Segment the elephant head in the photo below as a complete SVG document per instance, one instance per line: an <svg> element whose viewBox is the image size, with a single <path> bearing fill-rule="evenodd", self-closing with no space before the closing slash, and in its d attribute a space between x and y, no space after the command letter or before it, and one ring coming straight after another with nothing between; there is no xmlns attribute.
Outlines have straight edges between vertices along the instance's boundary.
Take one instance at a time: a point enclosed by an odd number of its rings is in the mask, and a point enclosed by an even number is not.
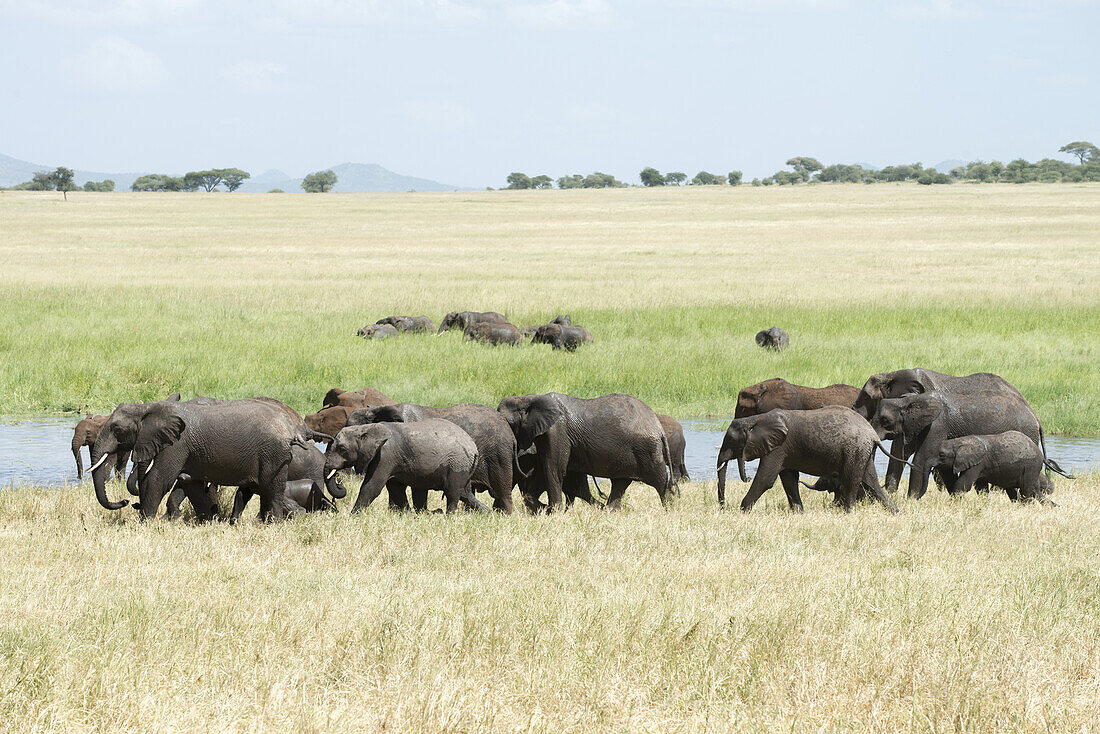
<svg viewBox="0 0 1100 734"><path fill-rule="evenodd" d="M379 451L389 438L389 430L384 426L376 424L346 427L339 432L326 450L324 467L325 485L331 495L338 499L346 497L347 491L336 477L336 472L351 467L359 474L367 474L370 466L376 459Z"/></svg>
<svg viewBox="0 0 1100 734"><path fill-rule="evenodd" d="M81 448L86 445L90 446L94 445L100 431L108 416L98 416L88 412L85 418L79 421L75 427L71 447L77 468L79 479L83 474L83 466L81 452Z"/></svg>
<svg viewBox="0 0 1100 734"><path fill-rule="evenodd" d="M323 399L322 408L332 407L340 404L340 396L346 392L340 388L333 388L328 391Z"/></svg>
<svg viewBox="0 0 1100 734"><path fill-rule="evenodd" d="M939 417L944 408L942 400L926 394L895 398L888 398L880 401L870 421L872 427L880 440L901 438L908 442L913 440Z"/></svg>
<svg viewBox="0 0 1100 734"><path fill-rule="evenodd" d="M549 322L551 324L555 324L563 326L572 326L571 315L569 314L565 314L563 315L559 315Z"/></svg>
<svg viewBox="0 0 1100 734"><path fill-rule="evenodd" d="M565 418L565 412L559 401L551 395L535 395L508 397L502 400L497 409L508 423L516 437L519 449L523 450L531 446L538 437L546 433L559 421Z"/></svg>
<svg viewBox="0 0 1100 734"><path fill-rule="evenodd" d="M791 409L801 409L801 397L794 385L780 378L774 378L745 388L739 392L734 418L742 418L765 413L776 408Z"/></svg>
<svg viewBox="0 0 1100 734"><path fill-rule="evenodd" d="M858 413L868 420L874 415L880 401L891 398L896 398L908 394L925 392L925 387L914 370L900 370L893 372L876 374L871 376L866 382L852 407Z"/></svg>
<svg viewBox="0 0 1100 734"><path fill-rule="evenodd" d="M756 457L747 456L747 447L755 427L765 416L761 414L744 418L736 418L732 421L725 434L717 459L718 487L719 501L724 507L727 465L730 460L737 460L740 477L743 482L748 481L745 466L745 461Z"/></svg>
<svg viewBox="0 0 1100 734"><path fill-rule="evenodd" d="M329 436L334 436L347 425L352 408L341 405L334 405L323 409L316 413L304 416L303 420L308 428L315 432Z"/></svg>
<svg viewBox="0 0 1100 734"><path fill-rule="evenodd" d="M346 425L351 426L369 425L375 423L398 422L406 422L407 418L411 417L416 421L415 413L407 403L363 408L356 409L349 414Z"/></svg>
<svg viewBox="0 0 1100 734"><path fill-rule="evenodd" d="M112 501L107 497L105 485L111 471L110 460L113 455L132 449L136 441L140 424L149 404L133 403L122 403L115 409L104 424L90 450L91 465L89 471L92 475L97 500L105 509L118 510L130 503L126 500ZM133 495L137 495L136 474L132 474L127 483L128 488Z"/></svg>
<svg viewBox="0 0 1100 734"><path fill-rule="evenodd" d="M554 322L537 327L531 339L532 343L553 344L555 340L560 339L562 332L562 325Z"/></svg>
<svg viewBox="0 0 1100 734"><path fill-rule="evenodd" d="M151 517L156 513L167 487L165 482L150 482L146 480L159 458L162 464L169 464L157 474L172 483L179 475L186 457L179 451L172 452L171 460L166 457L167 450L177 444L182 438L187 425L178 406L173 403L151 403L140 421L132 453L133 469L132 474L136 479L136 483L141 496L141 511L144 516Z"/></svg>
<svg viewBox="0 0 1100 734"><path fill-rule="evenodd" d="M937 483L945 486L948 491L954 493L955 489L955 484L961 474L985 460L989 450L988 444L978 436L968 436L955 439L947 440L942 443L932 470Z"/></svg>
<svg viewBox="0 0 1100 734"><path fill-rule="evenodd" d="M443 319L438 329L437 334L451 329L458 325L459 312L450 312ZM462 324L462 328L465 329L465 324Z"/></svg>

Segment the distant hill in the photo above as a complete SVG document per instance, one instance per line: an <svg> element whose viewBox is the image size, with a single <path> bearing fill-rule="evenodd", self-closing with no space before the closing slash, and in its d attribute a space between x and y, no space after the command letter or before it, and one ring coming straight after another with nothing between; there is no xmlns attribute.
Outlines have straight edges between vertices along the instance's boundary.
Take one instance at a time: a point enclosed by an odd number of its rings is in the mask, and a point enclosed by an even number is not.
<svg viewBox="0 0 1100 734"><path fill-rule="evenodd" d="M375 164L344 163L339 165L315 169L324 170L330 167L338 176L334 192L376 192L441 191L460 190L460 187L426 179L400 175ZM301 178L294 178L277 169L271 169L246 180L240 188L241 192L266 192L277 187L287 192L301 192ZM30 180L35 172L54 169L59 164L49 165L31 163L0 154L0 186L8 187ZM148 172L112 173L74 170L76 185L82 185L89 180L98 181L110 179L116 182L116 190L128 190L134 180Z"/></svg>
<svg viewBox="0 0 1100 734"><path fill-rule="evenodd" d="M964 161L955 159L957 160L948 160L937 163L934 167L938 173L949 173L953 168L960 167L964 167L967 165Z"/></svg>

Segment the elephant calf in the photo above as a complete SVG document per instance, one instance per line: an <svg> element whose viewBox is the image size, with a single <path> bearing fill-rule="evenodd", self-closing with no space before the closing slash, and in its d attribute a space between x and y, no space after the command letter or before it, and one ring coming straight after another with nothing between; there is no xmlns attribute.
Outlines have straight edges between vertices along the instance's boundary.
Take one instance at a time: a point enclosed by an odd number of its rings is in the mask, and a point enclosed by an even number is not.
<svg viewBox="0 0 1100 734"><path fill-rule="evenodd" d="M83 467L81 451L82 447L87 446L91 450L103 426L108 421L109 415L94 415L88 412L85 418L79 421L75 427L71 447L75 461L79 480L83 475ZM122 450L115 454L114 469L120 477L125 477L125 471L130 455L130 450Z"/></svg>
<svg viewBox="0 0 1100 734"><path fill-rule="evenodd" d="M657 414L658 420L665 434L668 443L670 454L672 478L674 483L690 480L685 463L686 442L682 425L669 415Z"/></svg>
<svg viewBox="0 0 1100 734"><path fill-rule="evenodd" d="M391 506L403 508L406 489L411 487L414 507L422 512L427 506L428 490L443 490L448 514L457 511L459 501L485 510L473 497L471 482L478 456L477 449L472 438L454 423L440 419L430 418L410 423L381 423L347 427L340 431L326 452L325 482L333 496L342 496L345 491L335 477L338 470L353 467L365 475L352 512L361 512L376 499L384 487L390 491Z"/></svg>
<svg viewBox="0 0 1100 734"><path fill-rule="evenodd" d="M933 472L952 495L963 494L978 482L1003 488L1012 500L1038 500L1045 504L1052 504L1046 496L1052 488L1043 473L1045 459L1041 450L1033 440L1022 433L1013 430L994 435L968 436L946 440L941 445Z"/></svg>
<svg viewBox="0 0 1100 734"><path fill-rule="evenodd" d="M413 317L407 316L391 316L383 318L376 322L376 325L392 325L398 332L419 333L430 333L435 331L435 325L429 317L421 315Z"/></svg>
<svg viewBox="0 0 1100 734"><path fill-rule="evenodd" d="M284 511L287 516L298 514L325 510L333 512L337 511L336 505L326 496L321 485L311 479L287 480L284 496ZM247 489L240 489L235 493L230 522L234 523L238 520L254 493ZM260 520L264 519L261 512Z"/></svg>
<svg viewBox="0 0 1100 734"><path fill-rule="evenodd" d="M789 345L789 337L787 333L778 327L774 326L768 329L757 332L755 339L758 346L776 351L781 351Z"/></svg>
<svg viewBox="0 0 1100 734"><path fill-rule="evenodd" d="M490 344L496 346L504 344L513 346L522 342L523 338L521 331L515 326L509 323L488 323L482 322L468 325L463 333L465 338Z"/></svg>
<svg viewBox="0 0 1100 734"><path fill-rule="evenodd" d="M372 324L360 328L357 333L360 337L371 339L384 339L398 336L400 332L393 326L389 324Z"/></svg>
<svg viewBox="0 0 1100 734"><path fill-rule="evenodd" d="M578 346L593 343L593 338L590 332L583 327L550 323L537 328L532 337L532 343L539 343L550 344L553 349L564 349L568 351L575 351Z"/></svg>

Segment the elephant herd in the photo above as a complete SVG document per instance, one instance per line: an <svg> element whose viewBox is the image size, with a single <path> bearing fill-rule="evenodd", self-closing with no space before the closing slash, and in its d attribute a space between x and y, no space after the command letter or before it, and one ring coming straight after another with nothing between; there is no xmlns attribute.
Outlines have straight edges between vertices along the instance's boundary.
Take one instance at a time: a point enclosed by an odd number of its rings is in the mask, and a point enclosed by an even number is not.
<svg viewBox="0 0 1100 734"><path fill-rule="evenodd" d="M554 349L576 350L579 346L594 342L591 333L583 327L573 324L570 315L559 315L547 324L520 328L511 323L501 313L463 311L446 314L437 331L431 319L426 316L389 316L358 329L358 336L371 339L383 339L395 337L405 333L434 333L438 335L451 330L460 330L466 339L496 346L503 345L515 346L527 340L533 344L549 344Z"/></svg>
<svg viewBox="0 0 1100 734"><path fill-rule="evenodd" d="M335 387L324 396L320 410L303 418L287 405L268 397L223 400L201 397L183 401L178 393L158 402L120 404L109 416L86 416L74 430L73 451L81 475L80 446L90 446L92 479L97 499L105 509L119 510L130 501L109 499L105 485L113 469L122 476L129 458L133 464L125 484L143 518L152 518L167 496L166 518L178 518L182 501L187 498L200 522L217 518L220 486L237 487L229 520L238 519L253 495L260 495L260 518L273 521L298 513L333 509L347 494L339 473L350 471L363 476L353 513L368 507L385 489L391 509L425 511L429 491L442 491L448 513L463 507L485 511L476 493L488 492L494 510L512 514L515 487L529 513L561 511L577 500L616 511L634 480L652 486L665 507L679 494L679 483L687 479L683 426L631 395L615 394L589 399L556 393L504 397L496 409L472 402L438 408L393 400L371 387L349 392ZM861 390L844 384L811 389L776 378L742 389L717 458L719 504L724 507L727 463L737 461L742 481L746 481L745 461L760 459L759 468L740 507L746 512L779 478L792 509L800 512L799 473L820 477L812 488L834 492L836 504L847 510L868 494L892 512L898 511L889 494L896 491L905 463L911 466L909 497L923 496L930 472L953 494L998 485L1013 499L1048 502L1053 486L1042 471L1048 468L1069 477L1046 455L1041 424L1023 396L1003 378L987 373L956 377L918 368L871 376ZM885 485L880 485L872 458L877 449L891 457ZM590 489L588 476L610 479L608 495Z"/></svg>

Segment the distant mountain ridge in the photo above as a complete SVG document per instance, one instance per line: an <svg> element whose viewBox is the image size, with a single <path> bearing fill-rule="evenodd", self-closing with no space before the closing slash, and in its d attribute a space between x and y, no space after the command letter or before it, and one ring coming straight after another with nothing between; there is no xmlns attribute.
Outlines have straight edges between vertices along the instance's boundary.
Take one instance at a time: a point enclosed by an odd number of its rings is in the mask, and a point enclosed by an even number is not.
<svg viewBox="0 0 1100 734"><path fill-rule="evenodd" d="M337 174L337 184L332 191L349 193L368 192L441 191L466 190L470 189L421 178L401 175L375 164L343 163L339 165L316 169L323 170L330 168ZM288 192L301 192L301 178L295 178L278 169L271 169L244 181L239 192L266 192L276 187ZM30 180L35 172L53 170L57 165L40 165L0 154L0 186L9 187ZM74 169L75 184L82 186L86 181L115 180L116 190L126 191L137 178L153 171L122 173L106 173Z"/></svg>

